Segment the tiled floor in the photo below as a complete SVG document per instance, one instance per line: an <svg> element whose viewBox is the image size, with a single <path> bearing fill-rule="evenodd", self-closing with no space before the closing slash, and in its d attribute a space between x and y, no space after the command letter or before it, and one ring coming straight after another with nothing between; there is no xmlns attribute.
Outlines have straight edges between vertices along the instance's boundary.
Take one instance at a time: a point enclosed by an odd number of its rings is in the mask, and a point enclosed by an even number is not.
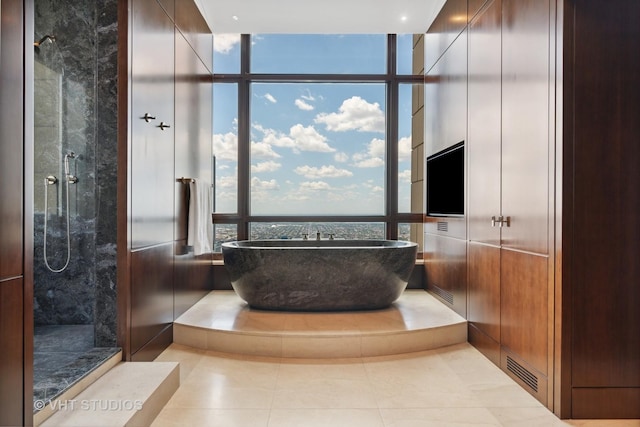
<svg viewBox="0 0 640 427"><path fill-rule="evenodd" d="M346 313L275 313L249 309L233 292L214 291L179 318L174 327L175 342L156 360L180 362L181 385L153 423L153 427L186 426L255 427L345 427L508 426L640 426L640 420L614 421L561 421L464 340L466 333L458 344L397 355L372 355L371 350L398 348L406 343L393 339L396 335L413 341L428 339L413 333L459 324L461 318L425 292L407 292L389 309L372 312ZM297 337L295 354L305 354L305 359L291 357L285 342L292 337ZM357 357L335 358L335 354L353 354L340 346L358 349ZM268 349L261 340L275 337L283 341ZM319 348L316 338L345 337L345 342L326 340ZM365 352L368 337L381 341ZM240 335L238 340L231 342L224 335Z"/></svg>
<svg viewBox="0 0 640 427"><path fill-rule="evenodd" d="M159 356L158 361L179 361L181 369L181 385L151 427L185 426L258 427L373 427L480 426L578 426L607 427L640 426L640 420L613 421L599 420L562 421L558 419L467 343L424 352L395 356L342 359L314 359L263 358L252 356L237 356L196 349L174 344Z"/></svg>
<svg viewBox="0 0 640 427"><path fill-rule="evenodd" d="M117 348L94 348L94 325L51 325L49 326L36 326L34 332L34 408L38 410L36 402L47 402L62 393L98 366L121 350Z"/></svg>

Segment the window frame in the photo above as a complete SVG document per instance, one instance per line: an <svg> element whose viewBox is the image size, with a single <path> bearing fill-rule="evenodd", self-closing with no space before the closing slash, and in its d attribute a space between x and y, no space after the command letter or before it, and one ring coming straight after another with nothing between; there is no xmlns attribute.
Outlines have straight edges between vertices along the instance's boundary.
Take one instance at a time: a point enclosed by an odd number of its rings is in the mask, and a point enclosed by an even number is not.
<svg viewBox="0 0 640 427"><path fill-rule="evenodd" d="M213 74L213 83L236 83L238 87L238 195L238 204L236 213L212 213L213 224L237 224L237 240L248 240L250 236L249 223L262 222L370 222L385 223L385 238L391 240L398 240L398 227L400 223L422 223L424 213L398 212L398 144L399 84L424 84L423 75L397 75L397 38L395 34L387 34L386 65L386 73L382 74L275 74L251 73L250 61L251 57L251 34L242 34L240 44L240 74ZM386 129L385 133L386 147L385 176L385 214L378 215L252 215L250 209L250 140L251 118L250 111L251 83L385 83L386 99Z"/></svg>

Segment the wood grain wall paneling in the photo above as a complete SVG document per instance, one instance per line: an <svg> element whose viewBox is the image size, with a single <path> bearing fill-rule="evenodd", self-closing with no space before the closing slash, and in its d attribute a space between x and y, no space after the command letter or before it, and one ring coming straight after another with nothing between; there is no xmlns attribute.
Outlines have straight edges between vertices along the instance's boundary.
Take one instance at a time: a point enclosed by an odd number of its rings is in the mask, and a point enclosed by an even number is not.
<svg viewBox="0 0 640 427"><path fill-rule="evenodd" d="M131 354L135 353L169 326L173 321L173 242L132 252L131 273Z"/></svg>
<svg viewBox="0 0 640 427"><path fill-rule="evenodd" d="M425 59L424 68L427 72L435 63L461 32L467 24L467 0L448 0L444 5L425 35Z"/></svg>
<svg viewBox="0 0 640 427"><path fill-rule="evenodd" d="M132 9L132 76L131 91L132 95L130 159L131 163L131 198L131 248L137 248L173 241L174 187L174 66L174 25L156 0L135 0ZM163 130L159 127L162 122L171 126ZM143 120L145 114L151 115L154 119Z"/></svg>
<svg viewBox="0 0 640 427"><path fill-rule="evenodd" d="M591 406L602 406L602 413L615 414L614 407L627 416L630 409L618 405L630 399L622 399L616 404L617 398L623 396L614 389L635 387L635 409L640 408L640 269L638 261L640 250L640 175L637 168L640 163L640 120L640 57L638 53L640 2L629 0L617 0L612 2L584 1L576 5L574 15L574 74L573 132L571 155L565 162L569 171L573 170L574 194L564 202L572 204L573 216L567 220L573 228L571 276L573 287L572 386L579 388L592 387L603 388L599 391L582 389L573 391L573 408L579 414L588 413Z"/></svg>
<svg viewBox="0 0 640 427"><path fill-rule="evenodd" d="M0 126L0 216L2 223L0 230L0 279L21 276L23 272L23 199L24 180L23 171L23 100L23 51L24 47L23 24L23 7L21 1L9 0L0 3L2 20L0 46Z"/></svg>
<svg viewBox="0 0 640 427"><path fill-rule="evenodd" d="M183 1L176 9L176 15L175 20L176 26L193 49L209 72L213 72L213 36L209 27L196 5L194 1Z"/></svg>
<svg viewBox="0 0 640 427"><path fill-rule="evenodd" d="M468 315L467 320L484 333L497 342L501 342L501 313L500 309L501 297L500 289L501 279L501 248L469 242L468 249Z"/></svg>
<svg viewBox="0 0 640 427"><path fill-rule="evenodd" d="M22 278L0 281L0 337L3 347L0 353L0 425L23 425L23 397L23 370L25 369L23 360L24 354L23 347L24 343L23 316L23 282Z"/></svg>
<svg viewBox="0 0 640 427"><path fill-rule="evenodd" d="M434 235L426 235L424 249L426 282L427 288L463 317L467 318L467 266L466 241L464 240Z"/></svg>
<svg viewBox="0 0 640 427"><path fill-rule="evenodd" d="M491 218L501 216L501 180L502 168L501 145L502 108L501 95L501 0L492 0L476 19L470 23L468 33L468 93L467 178L467 190L468 200L467 211L469 240L495 245L501 245L501 227L492 226Z"/></svg>
<svg viewBox="0 0 640 427"><path fill-rule="evenodd" d="M502 228L502 246L543 254L548 254L549 194L549 63L550 59L549 42L550 31L549 24L550 0L503 0L502 29L502 215L511 217L511 226Z"/></svg>
<svg viewBox="0 0 640 427"><path fill-rule="evenodd" d="M427 157L466 140L467 116L467 34L465 29L458 37L426 75L425 80L425 130L425 153Z"/></svg>
<svg viewBox="0 0 640 427"><path fill-rule="evenodd" d="M545 376L549 374L548 357L548 325L550 320L548 316L548 257L502 249L501 254L501 305L500 309L501 317L501 341L503 346L509 349Z"/></svg>

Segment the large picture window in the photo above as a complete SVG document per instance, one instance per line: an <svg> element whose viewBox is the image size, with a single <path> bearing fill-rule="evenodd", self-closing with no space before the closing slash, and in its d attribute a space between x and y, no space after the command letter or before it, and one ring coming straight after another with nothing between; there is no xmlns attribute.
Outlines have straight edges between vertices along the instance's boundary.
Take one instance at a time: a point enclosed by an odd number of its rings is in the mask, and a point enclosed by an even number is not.
<svg viewBox="0 0 640 427"><path fill-rule="evenodd" d="M422 222L422 203L412 200L413 177L420 168L412 154L412 132L415 113L414 85L422 85L422 75L411 74L413 35L214 35L214 158L215 190L214 221L217 251L222 242L229 239L300 238L305 234L320 233L346 239L408 239L410 224Z"/></svg>

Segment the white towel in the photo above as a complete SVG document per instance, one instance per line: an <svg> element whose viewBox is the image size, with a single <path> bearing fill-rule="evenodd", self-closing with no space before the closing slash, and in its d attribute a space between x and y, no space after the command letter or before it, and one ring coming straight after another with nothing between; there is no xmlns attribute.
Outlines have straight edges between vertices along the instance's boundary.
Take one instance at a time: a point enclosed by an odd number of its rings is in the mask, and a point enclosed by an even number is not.
<svg viewBox="0 0 640 427"><path fill-rule="evenodd" d="M203 181L195 181L190 183L189 215L188 220L188 228L187 245L192 246L196 256L212 252L213 227L211 213L211 186L207 183Z"/></svg>

